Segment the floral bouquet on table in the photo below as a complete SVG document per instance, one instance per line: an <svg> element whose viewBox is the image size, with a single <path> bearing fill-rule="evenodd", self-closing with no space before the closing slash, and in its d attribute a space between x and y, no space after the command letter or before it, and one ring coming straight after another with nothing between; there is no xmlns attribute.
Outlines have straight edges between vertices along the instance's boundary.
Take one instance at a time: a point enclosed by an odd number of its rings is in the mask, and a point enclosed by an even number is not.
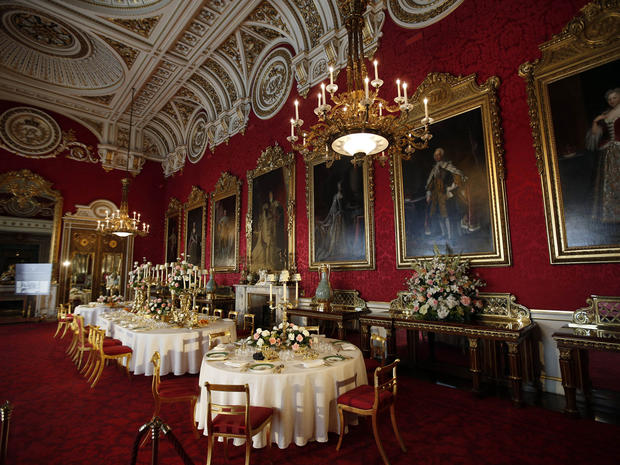
<svg viewBox="0 0 620 465"><path fill-rule="evenodd" d="M171 270L168 275L168 286L171 292L180 293L183 289L187 287L189 283L189 278L193 268L193 265L189 263L185 260L178 259L178 261L172 264Z"/></svg>
<svg viewBox="0 0 620 465"><path fill-rule="evenodd" d="M478 298L479 288L486 285L483 281L469 273L469 261L463 259L459 256L451 256L441 255L435 246L435 254L431 260L415 260L414 265L414 273L405 283L411 295L408 300L407 307L413 316L420 319L461 322L468 321L471 315L482 309L482 301Z"/></svg>
<svg viewBox="0 0 620 465"><path fill-rule="evenodd" d="M156 318L161 318L166 316L171 311L172 307L169 301L161 298L154 298L149 301L147 309L149 314Z"/></svg>
<svg viewBox="0 0 620 465"><path fill-rule="evenodd" d="M281 323L277 326L273 326L272 330L258 328L254 334L249 337L248 344L257 346L260 350L264 347L270 347L275 349L284 348L289 348L295 351L308 345L310 341L310 333L303 327L287 323Z"/></svg>

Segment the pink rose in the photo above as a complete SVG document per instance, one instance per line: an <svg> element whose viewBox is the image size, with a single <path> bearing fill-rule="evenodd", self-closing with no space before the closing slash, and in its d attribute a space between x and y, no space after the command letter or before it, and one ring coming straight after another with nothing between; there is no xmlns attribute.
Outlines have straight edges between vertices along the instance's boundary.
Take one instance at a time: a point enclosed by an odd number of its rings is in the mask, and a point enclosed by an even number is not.
<svg viewBox="0 0 620 465"><path fill-rule="evenodd" d="M466 296L461 296L461 298L460 300L463 305L468 306L471 304L471 301L470 297Z"/></svg>
<svg viewBox="0 0 620 465"><path fill-rule="evenodd" d="M302 334L298 334L296 338L296 339L298 342L302 342L303 340L303 336Z"/></svg>
<svg viewBox="0 0 620 465"><path fill-rule="evenodd" d="M253 335L254 340L258 340L260 336L258 335L260 334L256 333Z"/></svg>
<svg viewBox="0 0 620 465"><path fill-rule="evenodd" d="M431 279L429 281L428 279L428 284L431 285L432 285L434 281Z"/></svg>
<svg viewBox="0 0 620 465"><path fill-rule="evenodd" d="M300 347L298 343L294 343L292 346L292 349L295 351L299 349Z"/></svg>
<svg viewBox="0 0 620 465"><path fill-rule="evenodd" d="M271 337L269 340L269 342L272 346L273 345L276 343L276 339L275 337Z"/></svg>

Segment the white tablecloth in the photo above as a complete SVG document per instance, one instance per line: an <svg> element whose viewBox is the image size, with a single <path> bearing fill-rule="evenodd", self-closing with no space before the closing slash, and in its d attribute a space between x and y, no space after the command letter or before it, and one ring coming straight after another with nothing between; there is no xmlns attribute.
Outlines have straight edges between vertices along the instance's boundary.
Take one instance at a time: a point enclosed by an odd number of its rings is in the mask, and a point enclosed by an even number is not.
<svg viewBox="0 0 620 465"><path fill-rule="evenodd" d="M113 308L103 304L90 307L92 306L88 305L78 305L74 310L75 315L82 315L84 318L84 325L95 325L100 314L107 312L114 311L118 310L118 308Z"/></svg>
<svg viewBox="0 0 620 465"><path fill-rule="evenodd" d="M236 339L236 329L234 321L226 319L211 322L208 326L201 328L188 329L184 328L164 328L145 331L126 328L106 319L106 314L101 314L98 319L98 326L106 330L107 335L121 340L123 344L132 348L133 352L130 367L130 371L137 375L142 374L149 376L153 375L153 367L151 359L155 351L159 351L161 358L160 376L172 373L179 375L187 373L199 373L201 358L208 350L208 333L230 330L232 339Z"/></svg>
<svg viewBox="0 0 620 465"><path fill-rule="evenodd" d="M284 362L269 362L275 365L285 364L281 373L244 371L226 365L224 361L208 361L203 358L199 381L201 387L201 396L196 408L196 420L200 429L205 429L206 436L207 400L205 382L220 384L248 384L250 391L250 403L254 406L262 406L274 408L271 432L271 440L281 448L286 448L293 442L300 447L312 440L328 442L328 432L339 432L337 408L337 396L355 387L353 384L343 385L343 381L357 374L357 385L367 384L367 377L363 357L359 349L340 352L352 358L313 368L303 368L302 362L296 360ZM214 393L214 401L226 403L243 403L239 394L223 393ZM253 437L253 447L264 447L266 444L264 434Z"/></svg>

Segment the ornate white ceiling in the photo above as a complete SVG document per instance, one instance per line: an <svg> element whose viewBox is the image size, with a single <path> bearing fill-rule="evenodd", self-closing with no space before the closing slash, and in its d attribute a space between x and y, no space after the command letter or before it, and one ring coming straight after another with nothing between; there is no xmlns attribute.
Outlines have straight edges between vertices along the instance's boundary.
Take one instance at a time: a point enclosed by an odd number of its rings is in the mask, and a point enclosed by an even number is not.
<svg viewBox="0 0 620 465"><path fill-rule="evenodd" d="M338 12L338 0L2 0L0 6L0 98L49 109L66 115L90 128L99 139L98 156L105 167L125 169L131 88L136 88L134 107L133 164L138 170L145 158L161 161L166 175L181 169L187 159L194 164L202 157L206 148L212 148L245 129L251 110L258 118L267 119L279 111L289 96L294 83L302 95L327 76L328 63L339 69L345 66L346 34ZM364 33L367 54L372 55L377 48L386 8L398 24L407 27L420 27L431 23L450 13L463 0L370 0Z"/></svg>

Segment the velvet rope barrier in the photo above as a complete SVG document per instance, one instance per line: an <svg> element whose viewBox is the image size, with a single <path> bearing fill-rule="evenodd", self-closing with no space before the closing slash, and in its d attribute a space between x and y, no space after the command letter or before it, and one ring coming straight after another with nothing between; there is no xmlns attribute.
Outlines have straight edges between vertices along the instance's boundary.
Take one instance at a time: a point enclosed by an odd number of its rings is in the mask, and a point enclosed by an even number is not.
<svg viewBox="0 0 620 465"><path fill-rule="evenodd" d="M164 433L164 434L172 444L175 451L185 465L196 465L187 454L169 426L162 421L160 417L154 417L151 421L145 424L140 427L133 444L131 460L130 465L136 465L137 457L141 442L146 433L150 429L152 432L152 438L153 442L152 447L152 454L151 465L158 465L158 455L160 431Z"/></svg>

